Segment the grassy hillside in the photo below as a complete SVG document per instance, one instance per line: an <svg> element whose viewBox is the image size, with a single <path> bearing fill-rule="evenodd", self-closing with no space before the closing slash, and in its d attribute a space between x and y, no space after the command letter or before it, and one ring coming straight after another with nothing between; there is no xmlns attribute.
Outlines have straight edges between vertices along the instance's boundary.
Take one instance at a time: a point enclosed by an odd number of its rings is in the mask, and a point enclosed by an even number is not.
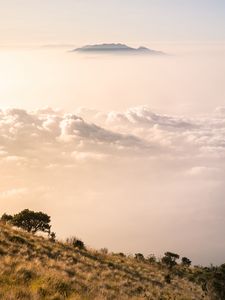
<svg viewBox="0 0 225 300"><path fill-rule="evenodd" d="M53 242L42 237L33 235L24 231L15 229L8 225L0 224L0 299L14 300L39 299L55 300L66 299L140 299L164 300L169 299L186 300L213 299L206 295L201 286L200 282L195 275L201 271L195 268L185 268L181 266L176 266L173 270L169 270L161 263L127 257L120 254L108 254L103 251L96 251L91 249L83 250L73 247L67 243ZM171 281L167 279L169 273Z"/></svg>

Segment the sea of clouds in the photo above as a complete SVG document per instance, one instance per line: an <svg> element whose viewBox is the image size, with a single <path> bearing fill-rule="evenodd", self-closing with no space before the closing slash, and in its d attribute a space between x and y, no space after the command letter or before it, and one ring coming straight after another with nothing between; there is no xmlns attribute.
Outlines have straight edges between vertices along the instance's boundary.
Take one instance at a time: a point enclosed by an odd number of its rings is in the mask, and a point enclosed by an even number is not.
<svg viewBox="0 0 225 300"><path fill-rule="evenodd" d="M43 163L42 167L48 167L54 162L63 166L81 161L95 160L99 161L114 158L134 157L144 159L178 161L185 164L189 161L191 169L186 171L190 173L207 172L217 169L221 170L225 153L225 107L218 108L210 115L190 117L167 115L153 112L148 106L133 107L124 112L113 111L106 113L79 107L74 113L66 113L48 108L32 111L28 111L21 109L8 109L0 111L0 148L1 164L13 162L16 166L25 166L29 164L30 167Z"/></svg>
<svg viewBox="0 0 225 300"><path fill-rule="evenodd" d="M161 114L153 111L148 106L140 106L121 111L102 112L80 107L71 114L49 108L30 111L15 108L0 111L0 189L1 213L6 212L10 213L26 207L48 211L52 216L57 233L62 237L74 234L74 229L92 246L106 246L116 250L150 252L161 253L165 250L174 250L190 256L197 262L207 263L212 262L223 262L224 258L225 245L223 241L224 216L225 140L225 108L221 107L206 115L185 116Z"/></svg>

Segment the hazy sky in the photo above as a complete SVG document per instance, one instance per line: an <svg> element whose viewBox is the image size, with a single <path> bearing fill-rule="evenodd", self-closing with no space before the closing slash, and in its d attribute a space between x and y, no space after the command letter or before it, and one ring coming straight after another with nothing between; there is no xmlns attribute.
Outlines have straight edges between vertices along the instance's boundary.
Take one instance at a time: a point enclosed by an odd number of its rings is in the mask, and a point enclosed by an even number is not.
<svg viewBox="0 0 225 300"><path fill-rule="evenodd" d="M52 217L53 227L60 239L75 234L91 247L107 247L113 251L153 253L160 256L166 251L173 251L193 259L194 263L223 263L225 259L224 227L225 223L225 184L225 0L219 0L13 0L0 0L0 213L13 213L26 208L48 212ZM141 45L170 54L165 56L93 55L80 55L70 51L72 47L101 42L119 42L134 46Z"/></svg>
<svg viewBox="0 0 225 300"><path fill-rule="evenodd" d="M105 41L122 41L136 43L154 41L152 40L163 41L224 41L225 37L225 2L221 0L120 0L49 0L41 1L19 0L0 0L0 28L1 44L60 43L73 43L78 44Z"/></svg>

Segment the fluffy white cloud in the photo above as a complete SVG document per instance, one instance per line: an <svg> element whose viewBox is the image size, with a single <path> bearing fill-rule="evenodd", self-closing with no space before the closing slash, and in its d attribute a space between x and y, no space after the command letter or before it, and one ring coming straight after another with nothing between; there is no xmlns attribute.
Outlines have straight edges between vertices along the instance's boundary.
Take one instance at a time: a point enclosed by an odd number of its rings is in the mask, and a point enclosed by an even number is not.
<svg viewBox="0 0 225 300"><path fill-rule="evenodd" d="M76 157L98 157L111 154L117 157L126 155L133 156L148 157L177 159L188 158L191 160L203 158L219 158L224 157L225 139L225 122L223 116L223 108L217 109L215 114L208 116L203 116L192 118L188 118L181 116L173 116L160 114L152 112L147 106L131 108L124 112L111 112L103 114L93 110L89 111L83 108L77 110L77 114L64 114L60 111L48 108L29 112L21 109L12 109L0 111L0 146L1 151L0 160L11 161L21 161L39 159L43 161L54 163L54 160L60 158L63 163L62 151L69 154L66 158L67 162L72 153L77 153ZM84 119L82 114L88 115L90 119Z"/></svg>

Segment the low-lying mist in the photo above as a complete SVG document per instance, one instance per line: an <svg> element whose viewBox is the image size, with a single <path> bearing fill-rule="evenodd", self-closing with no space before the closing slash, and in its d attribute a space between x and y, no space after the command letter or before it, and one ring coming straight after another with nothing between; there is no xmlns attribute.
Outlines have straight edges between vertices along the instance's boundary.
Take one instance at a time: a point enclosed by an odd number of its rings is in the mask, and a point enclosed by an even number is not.
<svg viewBox="0 0 225 300"><path fill-rule="evenodd" d="M155 110L159 110L164 113L179 114L208 113L218 106L224 105L225 67L225 44L175 44L155 43L149 44L141 43L151 49L164 52L168 55L161 56L153 55L110 55L78 54L71 51L73 46L64 48L60 47L20 48L0 48L0 80L1 84L0 95L0 101L1 107L18 107L26 109L33 109L44 106L57 107L70 111L74 111L78 105L103 111L114 110L124 110L129 107L146 104ZM130 45L136 47L139 45Z"/></svg>
<svg viewBox="0 0 225 300"><path fill-rule="evenodd" d="M67 113L49 108L37 110L9 109L0 111L0 162L1 166L0 183L0 197L1 205L0 212L14 213L25 208L44 211L52 216L54 230L61 239L75 234L93 247L107 247L114 251L153 253L159 255L168 250L190 257L196 264L223 263L225 246L223 237L224 221L224 140L225 127L224 118L224 108L220 107L206 115L184 116L153 111L148 106L140 106L121 111L110 111L106 113L80 108L71 113Z"/></svg>

